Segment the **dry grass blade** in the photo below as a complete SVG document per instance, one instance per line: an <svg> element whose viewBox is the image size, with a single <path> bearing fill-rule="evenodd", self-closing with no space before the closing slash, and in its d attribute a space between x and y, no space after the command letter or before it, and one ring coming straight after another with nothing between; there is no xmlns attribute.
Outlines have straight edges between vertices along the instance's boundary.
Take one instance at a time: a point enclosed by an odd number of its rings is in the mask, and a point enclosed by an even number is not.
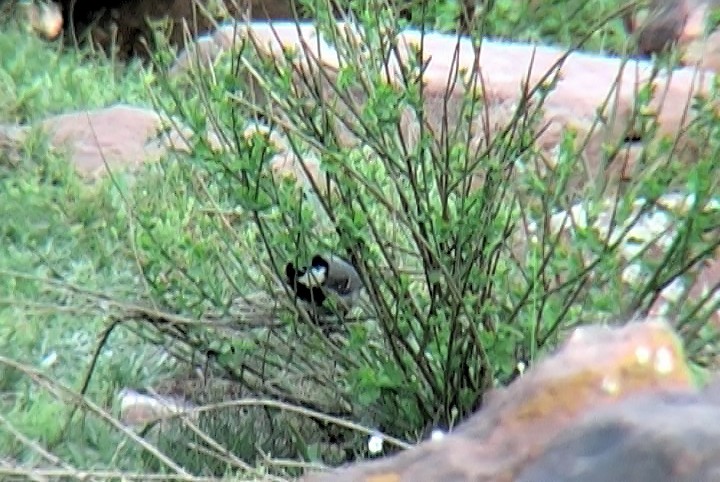
<svg viewBox="0 0 720 482"><path fill-rule="evenodd" d="M90 400L78 394L71 389L33 368L6 357L0 355L0 364L18 371L31 379L37 384L59 399L69 403L73 407L77 406L98 417L126 436L164 464L178 475L190 478L193 477L172 460L151 444L137 435L116 418Z"/></svg>

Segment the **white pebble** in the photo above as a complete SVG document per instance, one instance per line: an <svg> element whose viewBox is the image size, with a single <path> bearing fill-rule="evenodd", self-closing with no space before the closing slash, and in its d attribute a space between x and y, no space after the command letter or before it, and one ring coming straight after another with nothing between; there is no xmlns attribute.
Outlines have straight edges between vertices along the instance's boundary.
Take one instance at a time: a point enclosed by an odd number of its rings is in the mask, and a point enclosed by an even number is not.
<svg viewBox="0 0 720 482"><path fill-rule="evenodd" d="M440 441L445 438L445 434L442 430L436 429L435 429L431 432L431 436L430 438L431 440L436 442Z"/></svg>
<svg viewBox="0 0 720 482"><path fill-rule="evenodd" d="M371 454L377 454L383 451L383 437L379 434L374 434L369 438L368 445L368 449Z"/></svg>

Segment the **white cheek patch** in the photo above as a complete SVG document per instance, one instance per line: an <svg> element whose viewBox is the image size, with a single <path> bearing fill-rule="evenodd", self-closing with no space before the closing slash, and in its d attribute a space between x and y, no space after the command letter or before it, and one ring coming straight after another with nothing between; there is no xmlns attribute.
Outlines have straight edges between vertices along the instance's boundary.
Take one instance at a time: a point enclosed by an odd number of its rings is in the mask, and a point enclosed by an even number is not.
<svg viewBox="0 0 720 482"><path fill-rule="evenodd" d="M309 268L306 273L301 276L297 278L297 282L302 284L308 287L314 287L319 286L324 284L326 280L326 269L323 267Z"/></svg>

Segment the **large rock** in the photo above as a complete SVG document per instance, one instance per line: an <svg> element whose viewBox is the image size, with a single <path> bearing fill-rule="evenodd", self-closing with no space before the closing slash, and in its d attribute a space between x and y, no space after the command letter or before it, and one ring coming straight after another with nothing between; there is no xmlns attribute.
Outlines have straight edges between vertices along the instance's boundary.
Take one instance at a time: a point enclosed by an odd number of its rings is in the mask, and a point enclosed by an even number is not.
<svg viewBox="0 0 720 482"><path fill-rule="evenodd" d="M621 401L644 396L660 404L666 395L692 396L696 393L677 338L663 320L651 319L615 328L597 326L578 328L556 354L538 364L506 389L490 399L487 405L442 440L429 441L392 457L358 464L326 473L309 475L303 480L317 482L342 480L346 482L395 481L428 482L442 480L488 482L514 481L534 463L541 464L538 458L551 449L554 440L569 433L574 433L580 421L591 417L594 410L609 409ZM632 418L647 417L648 423L652 422L654 415L635 411ZM673 453L675 445L668 443L663 448ZM586 444L598 439L590 432ZM633 480L629 479L593 479L597 481ZM704 423L715 424L715 418L706 418ZM695 411L709 417L715 412ZM551 479L525 479L536 481L556 480ZM676 426L684 425L679 419Z"/></svg>
<svg viewBox="0 0 720 482"><path fill-rule="evenodd" d="M49 135L52 146L58 149L66 151L71 161L81 175L88 178L97 178L105 174L110 170L137 168L148 162L155 162L168 152L170 145L185 146L181 133L172 128L172 125L152 110L124 105L115 105L110 107L85 111L72 112L51 117L40 122L39 127Z"/></svg>
<svg viewBox="0 0 720 482"><path fill-rule="evenodd" d="M648 4L645 12L640 11L628 11L624 18L626 30L636 36L637 52L644 56L663 51L668 49L682 37L685 30L696 23L697 18L693 17L692 22L690 22L691 13L697 13L700 9L704 10L704 4L695 0L651 0ZM643 12L645 18L640 17Z"/></svg>
<svg viewBox="0 0 720 482"><path fill-rule="evenodd" d="M148 163L156 162L172 151L185 151L189 150L188 141L192 133L178 122L165 118L153 110L121 104L117 104L110 107L70 112L46 118L31 126L0 126L0 151L16 152L32 128L38 128L48 136L51 148L65 154L81 176L90 180L96 179L112 171L134 170ZM216 136L209 134L207 139L215 149L222 149ZM16 156L10 155L11 160Z"/></svg>
<svg viewBox="0 0 720 482"><path fill-rule="evenodd" d="M189 141L194 133L176 119L170 119L152 110L123 104L118 104L108 107L72 112L48 117L31 126L0 125L0 153L10 167L17 164L22 144L32 128L39 128L47 135L52 149L65 154L80 176L88 180L95 180L112 172L133 172L146 164L153 163L172 153L185 153L190 150ZM270 136L270 141L277 153L268 164L268 173L280 178L288 177L300 179L304 185L309 182L306 172L320 180L318 184L322 190L325 186L318 161L312 158L303 158L303 168L285 138L261 125L249 123L243 133L246 139L256 133ZM215 151L222 151L224 147L219 136L209 131L204 138Z"/></svg>
<svg viewBox="0 0 720 482"><path fill-rule="evenodd" d="M570 189L583 189L588 182L630 179L637 170L637 154L641 143L635 142L634 115L637 89L645 82L651 82L657 94L646 111L657 117L659 129L653 138L642 140L647 144L665 137L678 138L677 155L686 162L693 162L698 154L694 140L685 134L685 129L693 118L687 107L693 96L709 92L713 75L689 68L679 69L670 75L652 78L653 65L643 61L624 63L622 59L577 52L568 55L560 48L484 40L477 62L470 39L429 32L423 40L425 99L428 126L439 136L443 125L444 101L448 97L447 121L451 127L457 124L464 88L459 80L446 97L448 81L457 70L462 73L480 69L484 104L473 123L471 146L484 146L506 127L523 101L521 93L526 82L532 87L542 82L549 71L557 72L556 85L543 104L541 125L535 144L540 153L537 158L525 160L528 167L540 165L541 172L556 167L558 148L568 128L577 132L576 144L583 164L574 170ZM196 67L196 58L206 65L241 40L251 39L261 53L282 62L288 50L299 52L295 65L299 90L303 90L300 79L310 71L323 70L332 84L338 69L347 61L318 37L311 24L277 23L256 23L225 27L199 41L179 57L173 71L176 76ZM408 30L400 33L397 38L399 56L407 59L413 46L420 45L421 36L418 31ZM412 113L405 112L401 122L406 140L417 138L418 126ZM397 83L399 78L397 60L391 55L388 82ZM338 126L341 143L352 144L359 142L344 127ZM358 40L359 34L349 25L339 24L339 33ZM618 156L608 159L604 144L621 146ZM364 94L355 88L352 98L361 106ZM337 101L332 88L325 88L323 94ZM264 95L261 89L254 92L261 103ZM457 66L453 61L455 48L459 49ZM248 78L248 87L254 83Z"/></svg>
<svg viewBox="0 0 720 482"><path fill-rule="evenodd" d="M621 481L644 482L695 482L719 480L720 474L720 424L715 422L720 416L720 405L700 395L659 394L655 396L629 400L607 408L589 413L581 422L549 444L545 451L517 477L516 482L608 482Z"/></svg>

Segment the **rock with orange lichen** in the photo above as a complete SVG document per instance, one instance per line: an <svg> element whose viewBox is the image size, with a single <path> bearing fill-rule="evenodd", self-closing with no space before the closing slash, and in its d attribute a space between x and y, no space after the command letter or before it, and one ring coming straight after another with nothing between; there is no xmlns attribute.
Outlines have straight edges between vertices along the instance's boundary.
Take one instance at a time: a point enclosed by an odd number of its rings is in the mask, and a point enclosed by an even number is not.
<svg viewBox="0 0 720 482"><path fill-rule="evenodd" d="M341 480L349 482L392 481L411 481L416 482L444 480L509 482L514 480L547 449L554 439L574 429L575 425L593 410L611 407L622 401L637 397L654 397L663 394L691 395L697 393L692 383L679 340L667 323L660 319L648 319L613 328L598 326L578 328L558 352L536 365L522 377L491 399L485 407L440 441L427 441L415 448L386 459L361 463L329 473L309 475L305 480L317 482Z"/></svg>

